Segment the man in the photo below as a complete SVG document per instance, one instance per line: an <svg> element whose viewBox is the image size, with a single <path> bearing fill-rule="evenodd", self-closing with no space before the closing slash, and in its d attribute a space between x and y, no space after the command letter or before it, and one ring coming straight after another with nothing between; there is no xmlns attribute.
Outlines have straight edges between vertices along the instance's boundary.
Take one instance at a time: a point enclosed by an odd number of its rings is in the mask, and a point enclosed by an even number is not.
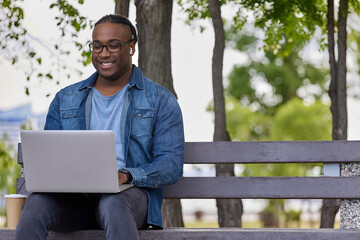
<svg viewBox="0 0 360 240"><path fill-rule="evenodd" d="M104 129L113 130L115 134L119 184L132 183L136 186L117 194L32 193L28 198L24 207L16 232L16 239L45 239L49 230L60 232L66 232L97 227L104 229L107 239L139 239L137 229L154 228L162 228L161 208L162 200L162 186L175 183L182 174L184 143L183 125L181 111L175 97L167 90L144 77L139 69L131 63L137 40L136 30L128 19L119 15L107 15L100 19L95 25L90 46L92 53L92 63L97 71L86 80L67 87L58 92L50 106L45 125L45 130L95 130Z"/></svg>

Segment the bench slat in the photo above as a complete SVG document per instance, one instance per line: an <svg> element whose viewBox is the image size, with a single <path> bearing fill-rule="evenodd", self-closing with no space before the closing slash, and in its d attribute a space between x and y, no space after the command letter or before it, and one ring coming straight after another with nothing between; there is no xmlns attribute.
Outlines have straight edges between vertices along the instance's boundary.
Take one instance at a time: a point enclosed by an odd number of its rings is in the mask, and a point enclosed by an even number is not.
<svg viewBox="0 0 360 240"><path fill-rule="evenodd" d="M255 142L187 142L185 146L185 163L206 163L210 164L221 163L321 163L356 162L360 162L360 141L344 141L339 140L335 141L277 141Z"/></svg>
<svg viewBox="0 0 360 240"><path fill-rule="evenodd" d="M328 229L259 229L255 228L251 229L239 228L200 229L191 229L189 228L183 229L169 228L171 229L159 230L139 230L140 240L198 240L202 239L213 240L226 240L241 239L264 240L297 240L301 239L312 240L337 240L341 239L352 240L358 240L360 235L360 230ZM50 232L47 240L53 240L57 239L68 240L105 240L105 235L103 230L87 230L85 231L79 231L67 234ZM3 240L13 240L15 235L15 230L0 229L0 238Z"/></svg>
<svg viewBox="0 0 360 240"><path fill-rule="evenodd" d="M360 232L359 230L325 229L259 229L255 228L251 229L237 228L202 229L191 229L188 228L184 229L166 229L162 231L140 231L140 236L141 240L151 240L155 239L162 240L160 239L173 240L230 240L239 239L250 240L302 240L337 240L341 239L352 240L358 240Z"/></svg>
<svg viewBox="0 0 360 240"><path fill-rule="evenodd" d="M281 198L288 199L334 199L343 198L355 199L360 198L360 177L182 177L177 184L164 187L163 196L165 198L201 199L214 198L273 199Z"/></svg>
<svg viewBox="0 0 360 240"><path fill-rule="evenodd" d="M177 184L163 187L163 198L201 199L225 198L260 199L351 199L360 199L360 177L215 177L182 177ZM27 195L24 178L17 178L17 193Z"/></svg>
<svg viewBox="0 0 360 240"><path fill-rule="evenodd" d="M344 141L338 140L336 141L307 141L299 142L291 141L243 142L185 142L184 162L190 164L204 164L227 163L323 163L360 162L360 141ZM21 148L21 142L18 145L18 163L23 164Z"/></svg>

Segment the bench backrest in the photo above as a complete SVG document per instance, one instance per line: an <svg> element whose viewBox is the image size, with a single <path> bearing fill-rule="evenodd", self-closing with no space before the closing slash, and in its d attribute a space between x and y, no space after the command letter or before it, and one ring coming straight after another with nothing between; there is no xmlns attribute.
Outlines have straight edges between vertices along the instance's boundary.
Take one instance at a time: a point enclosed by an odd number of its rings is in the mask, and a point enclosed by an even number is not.
<svg viewBox="0 0 360 240"><path fill-rule="evenodd" d="M318 177L182 177L178 183L164 188L163 198L248 198L252 199L261 198L265 199L272 198L316 199L331 198L360 198L360 190L358 190L360 185L360 177L333 177L322 176ZM216 164L273 163L335 163L360 162L360 141L317 141L295 142L273 141L275 142L190 142L186 143L184 160L185 164ZM17 190L20 193L24 193L24 179L19 178ZM21 146L19 143L19 148L18 163L22 164Z"/></svg>

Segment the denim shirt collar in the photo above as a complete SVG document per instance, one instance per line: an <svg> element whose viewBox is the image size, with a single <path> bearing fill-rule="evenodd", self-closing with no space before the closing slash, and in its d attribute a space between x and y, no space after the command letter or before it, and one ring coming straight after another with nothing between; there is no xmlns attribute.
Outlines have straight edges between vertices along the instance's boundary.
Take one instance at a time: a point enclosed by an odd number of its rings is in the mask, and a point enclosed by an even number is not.
<svg viewBox="0 0 360 240"><path fill-rule="evenodd" d="M92 74L87 80L88 81L84 81L79 84L78 90L80 91L86 89L91 89L95 83L96 80L98 76L98 72L96 72Z"/></svg>
<svg viewBox="0 0 360 240"><path fill-rule="evenodd" d="M143 75L141 71L133 64L133 69L132 74L130 78L129 85L130 87L128 88L131 88L135 86L139 89L144 89Z"/></svg>

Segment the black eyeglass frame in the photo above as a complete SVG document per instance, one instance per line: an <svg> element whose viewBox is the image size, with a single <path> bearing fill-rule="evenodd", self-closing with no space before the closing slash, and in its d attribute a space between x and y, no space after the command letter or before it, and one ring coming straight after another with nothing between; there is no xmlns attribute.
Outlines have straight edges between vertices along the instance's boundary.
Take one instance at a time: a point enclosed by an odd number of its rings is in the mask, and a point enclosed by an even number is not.
<svg viewBox="0 0 360 240"><path fill-rule="evenodd" d="M101 50L99 51L93 51L93 44L95 43L90 43L89 46L90 51L94 53L101 53L103 51L104 47L105 47L108 52L111 53L116 53L122 50L121 49L124 45L131 43L131 42L135 40L133 38L128 41L126 42L121 43L123 42L120 42L119 44L120 48L119 50L113 51L112 50L110 51L108 47L109 44L113 44L113 41L112 43L104 44L100 44L101 46Z"/></svg>

